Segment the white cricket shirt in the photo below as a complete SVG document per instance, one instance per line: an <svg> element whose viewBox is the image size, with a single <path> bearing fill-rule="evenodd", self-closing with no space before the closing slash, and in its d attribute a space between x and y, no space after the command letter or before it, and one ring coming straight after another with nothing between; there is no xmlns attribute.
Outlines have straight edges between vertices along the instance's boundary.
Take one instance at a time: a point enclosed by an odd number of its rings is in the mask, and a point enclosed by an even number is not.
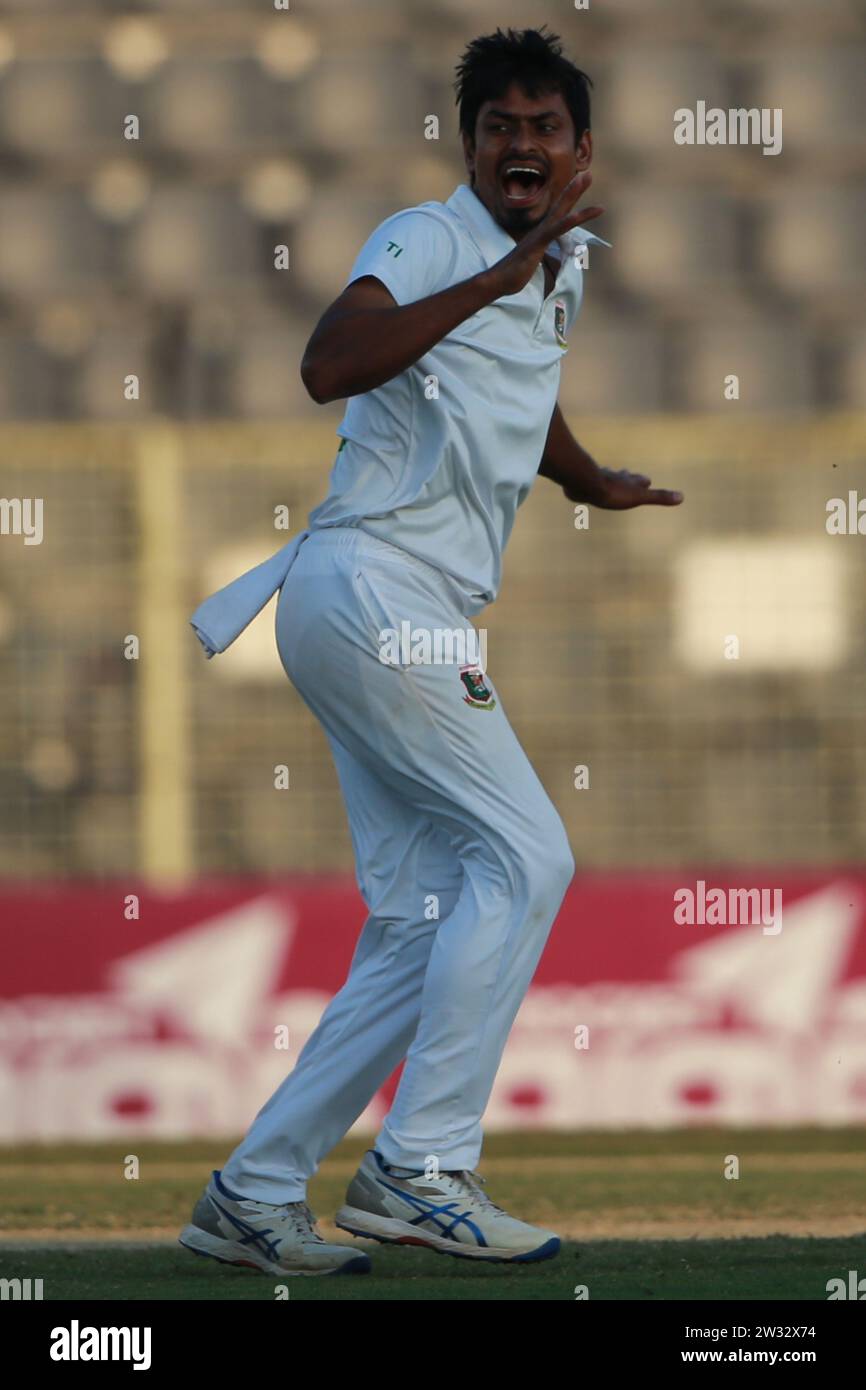
<svg viewBox="0 0 866 1390"><path fill-rule="evenodd" d="M548 254L561 262L553 290L545 297L543 265L519 293L499 298L457 326L416 363L380 387L351 398L337 433L343 438L332 472L328 497L310 515L309 527L356 526L438 567L455 582L465 616L479 612L499 591L503 551L519 508L536 477L558 393L561 361L567 350L566 338L582 300L582 269L575 259L575 247L587 242L609 243L579 227L549 245ZM371 274L383 282L399 305L412 303L474 276L512 252L516 244L467 185L460 185L444 204L433 200L390 216L374 231L357 257L346 284Z"/></svg>

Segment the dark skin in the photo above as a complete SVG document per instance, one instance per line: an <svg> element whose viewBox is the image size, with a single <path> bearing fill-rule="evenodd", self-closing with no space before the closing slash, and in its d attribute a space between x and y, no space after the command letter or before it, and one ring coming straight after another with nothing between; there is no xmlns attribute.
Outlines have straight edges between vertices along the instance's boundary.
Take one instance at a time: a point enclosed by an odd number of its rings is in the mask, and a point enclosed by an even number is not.
<svg viewBox="0 0 866 1390"><path fill-rule="evenodd" d="M578 198L591 183L592 135L586 130L576 143L573 121L561 93L543 93L531 99L515 83L502 99L484 104L478 114L474 141L463 135L464 157L473 190L497 222L519 243L548 221L551 210L567 188L579 189ZM648 504L679 505L682 494L652 487L646 475L600 468L572 435L557 404L552 416L539 473L561 484L569 500L617 510ZM509 198L501 176L502 167L513 161L540 168L547 178L527 206ZM557 263L544 255L545 297L555 286ZM602 213L600 206L586 209L582 220L588 221Z"/></svg>
<svg viewBox="0 0 866 1390"><path fill-rule="evenodd" d="M601 207L576 208L591 181L592 137L587 130L576 141L574 125L561 93L551 91L531 99L514 83L501 98L481 105L473 138L463 135L464 156L471 187L492 216L515 241L514 250L483 272L413 304L398 306L384 284L370 275L349 285L323 315L308 344L301 365L301 377L316 403L325 403L374 389L413 365L458 325L501 297L517 293L543 268L545 297L555 288L558 266L546 253L550 242L603 213ZM572 435L557 404L551 419L538 473L561 485L568 500L620 511L647 504L670 506L682 502L682 493L652 488L648 476L599 467ZM532 168L540 177L536 180L509 178L505 171L513 163Z"/></svg>

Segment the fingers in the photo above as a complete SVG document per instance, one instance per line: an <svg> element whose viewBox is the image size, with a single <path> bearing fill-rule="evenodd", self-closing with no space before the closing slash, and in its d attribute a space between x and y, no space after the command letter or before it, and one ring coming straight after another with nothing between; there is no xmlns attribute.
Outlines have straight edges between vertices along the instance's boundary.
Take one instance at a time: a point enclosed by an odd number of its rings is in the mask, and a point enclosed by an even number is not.
<svg viewBox="0 0 866 1390"><path fill-rule="evenodd" d="M592 181L592 176L589 170L584 170L579 172L566 184L561 193L557 203L566 203L570 205L576 201L590 185Z"/></svg>
<svg viewBox="0 0 866 1390"><path fill-rule="evenodd" d="M601 469L610 486L607 502L602 504L613 510L627 510L645 505L676 506L683 502L685 496L678 490L651 488L651 479L646 475L633 473L626 469L617 470Z"/></svg>
<svg viewBox="0 0 866 1390"><path fill-rule="evenodd" d="M652 489L650 477L625 470L620 470L615 476L628 486L644 489L644 495L638 500L657 505L678 505L683 499L683 494L679 491L664 489Z"/></svg>
<svg viewBox="0 0 866 1390"><path fill-rule="evenodd" d="M585 222L598 217L603 214L605 210L603 206L594 205L590 207L581 210L568 219L569 227L575 227Z"/></svg>
<svg viewBox="0 0 866 1390"><path fill-rule="evenodd" d="M606 468L602 470L606 477L613 482L621 482L627 485L632 485L642 487L649 487L651 483L651 479L646 475L633 473L626 469L614 470Z"/></svg>
<svg viewBox="0 0 866 1390"><path fill-rule="evenodd" d="M590 185L592 180L589 170L584 170L575 175L564 187L548 213L548 219L555 220L567 216L569 212L579 200Z"/></svg>
<svg viewBox="0 0 866 1390"><path fill-rule="evenodd" d="M603 214L605 210L602 206L595 205L588 208L577 210L576 205L592 182L592 176L589 170L581 170L565 186L538 229L542 240L555 238Z"/></svg>
<svg viewBox="0 0 866 1390"><path fill-rule="evenodd" d="M593 206L573 213L565 217L561 217L547 230L546 234L550 239L561 236L567 232L603 214L605 210L602 206Z"/></svg>
<svg viewBox="0 0 866 1390"><path fill-rule="evenodd" d="M678 491L648 488L640 499L640 504L645 504L665 506L672 506L679 505L684 499L682 493Z"/></svg>

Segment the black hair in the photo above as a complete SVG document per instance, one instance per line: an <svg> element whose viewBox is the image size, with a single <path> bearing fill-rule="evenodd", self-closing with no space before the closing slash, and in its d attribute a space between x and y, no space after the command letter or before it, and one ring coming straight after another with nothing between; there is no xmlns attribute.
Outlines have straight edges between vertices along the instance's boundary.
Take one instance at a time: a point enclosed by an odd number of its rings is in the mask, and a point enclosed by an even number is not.
<svg viewBox="0 0 866 1390"><path fill-rule="evenodd" d="M477 38L469 43L456 69L457 78L454 84L459 112L460 130L474 140L478 112L485 102L502 98L515 81L527 96L534 99L544 92L560 92L571 115L575 131L575 144L590 126L590 78L562 55L562 45L558 35L544 32L546 25L539 30L527 29L521 31L497 29L494 34Z"/></svg>

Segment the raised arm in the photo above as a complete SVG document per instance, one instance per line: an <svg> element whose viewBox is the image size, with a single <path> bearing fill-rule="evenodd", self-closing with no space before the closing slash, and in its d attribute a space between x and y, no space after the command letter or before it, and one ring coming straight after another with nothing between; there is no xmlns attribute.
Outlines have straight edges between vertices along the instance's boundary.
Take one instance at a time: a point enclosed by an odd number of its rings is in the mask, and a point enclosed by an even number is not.
<svg viewBox="0 0 866 1390"><path fill-rule="evenodd" d="M517 293L529 282L551 241L603 211L595 206L576 212L575 205L591 181L585 170L570 181L546 217L499 262L468 279L408 304L399 304L383 282L370 274L354 280L324 313L307 346L301 364L301 377L312 399L321 404L362 393L380 386L411 366L459 324L500 297Z"/></svg>
<svg viewBox="0 0 866 1390"><path fill-rule="evenodd" d="M352 282L322 316L307 346L301 364L301 377L311 398L320 404L360 394L387 382L419 360L452 329L499 296L491 269L445 290L411 304L398 306L389 289L377 278L368 275Z"/></svg>

